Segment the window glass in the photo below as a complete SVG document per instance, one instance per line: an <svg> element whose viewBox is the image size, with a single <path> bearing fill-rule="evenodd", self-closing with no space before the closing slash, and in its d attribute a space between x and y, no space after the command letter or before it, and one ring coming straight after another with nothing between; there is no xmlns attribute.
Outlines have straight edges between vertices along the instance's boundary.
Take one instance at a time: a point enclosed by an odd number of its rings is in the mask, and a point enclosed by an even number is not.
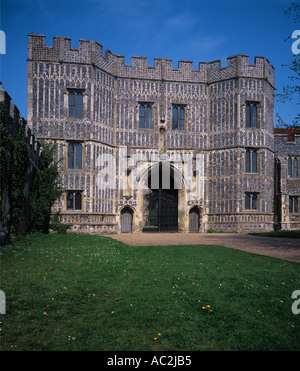
<svg viewBox="0 0 300 371"><path fill-rule="evenodd" d="M250 210L250 194L246 194L245 199L245 208L246 210Z"/></svg>
<svg viewBox="0 0 300 371"><path fill-rule="evenodd" d="M246 172L249 173L251 172L250 165L250 150L247 150L246 153Z"/></svg>
<svg viewBox="0 0 300 371"><path fill-rule="evenodd" d="M173 130L177 130L178 126L178 111L177 107L173 107L173 112L172 127Z"/></svg>
<svg viewBox="0 0 300 371"><path fill-rule="evenodd" d="M67 197L67 210L73 210L73 194L72 192L68 192Z"/></svg>
<svg viewBox="0 0 300 371"><path fill-rule="evenodd" d="M184 109L182 106L179 111L179 130L184 130Z"/></svg>
<svg viewBox="0 0 300 371"><path fill-rule="evenodd" d="M81 193L76 193L75 196L75 210L81 210Z"/></svg>
<svg viewBox="0 0 300 371"><path fill-rule="evenodd" d="M151 106L148 105L146 111L146 128L151 128L152 124L151 126L152 118L152 110Z"/></svg>
<svg viewBox="0 0 300 371"><path fill-rule="evenodd" d="M69 95L69 117L75 117L75 94L74 92L70 92Z"/></svg>
<svg viewBox="0 0 300 371"><path fill-rule="evenodd" d="M81 143L77 143L76 148L76 169L82 169L82 145Z"/></svg>
<svg viewBox="0 0 300 371"><path fill-rule="evenodd" d="M258 151L254 150L252 152L252 173L257 173L257 152Z"/></svg>
<svg viewBox="0 0 300 371"><path fill-rule="evenodd" d="M293 197L289 197L289 213L293 213Z"/></svg>
<svg viewBox="0 0 300 371"><path fill-rule="evenodd" d="M77 93L76 98L76 117L78 118L82 118L83 116L83 94L81 93Z"/></svg>
<svg viewBox="0 0 300 371"><path fill-rule="evenodd" d="M253 104L252 107L252 113L251 122L251 126L255 128L257 127L257 109L256 104Z"/></svg>
<svg viewBox="0 0 300 371"><path fill-rule="evenodd" d="M250 102L246 104L246 127L249 128L257 128L258 121L257 117L258 113L258 103L256 102Z"/></svg>
<svg viewBox="0 0 300 371"><path fill-rule="evenodd" d="M145 109L143 105L141 105L139 109L139 126L140 128L144 128L145 126Z"/></svg>
<svg viewBox="0 0 300 371"><path fill-rule="evenodd" d="M294 177L298 177L298 162L297 158L294 158L293 165L293 175Z"/></svg>
<svg viewBox="0 0 300 371"><path fill-rule="evenodd" d="M292 158L289 157L288 160L288 177L291 177L292 175Z"/></svg>
<svg viewBox="0 0 300 371"><path fill-rule="evenodd" d="M256 210L257 208L257 196L258 195L254 194L252 196L252 210Z"/></svg>
<svg viewBox="0 0 300 371"><path fill-rule="evenodd" d="M251 108L250 104L247 104L246 107L246 127L251 127Z"/></svg>
<svg viewBox="0 0 300 371"><path fill-rule="evenodd" d="M69 143L68 146L68 168L73 169L74 167L74 145L73 143Z"/></svg>

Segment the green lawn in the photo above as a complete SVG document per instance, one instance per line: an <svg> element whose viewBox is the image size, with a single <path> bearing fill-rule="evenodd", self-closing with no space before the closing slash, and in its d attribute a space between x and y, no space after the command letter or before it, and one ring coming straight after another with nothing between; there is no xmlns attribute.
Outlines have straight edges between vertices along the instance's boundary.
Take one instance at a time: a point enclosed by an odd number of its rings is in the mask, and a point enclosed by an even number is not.
<svg viewBox="0 0 300 371"><path fill-rule="evenodd" d="M300 264L252 254L217 246L162 246L140 247L128 246L109 238L83 235L47 235L27 237L20 245L1 247L1 276L0 289L6 293L6 314L0 316L1 350L203 350L300 350L300 316L292 313L292 292L300 289Z"/></svg>

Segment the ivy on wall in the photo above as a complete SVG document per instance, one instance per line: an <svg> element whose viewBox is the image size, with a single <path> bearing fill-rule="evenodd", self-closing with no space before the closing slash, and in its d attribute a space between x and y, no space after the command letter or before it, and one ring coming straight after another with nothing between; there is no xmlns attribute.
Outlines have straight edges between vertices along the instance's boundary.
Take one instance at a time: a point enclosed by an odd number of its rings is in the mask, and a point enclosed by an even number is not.
<svg viewBox="0 0 300 371"><path fill-rule="evenodd" d="M4 101L0 105L0 141L1 191L1 222L6 228L8 232L3 242L1 237L1 243L13 240L17 237L24 235L28 232L39 232L48 233L50 220L51 208L55 200L61 196L62 192L59 186L58 178L59 174L58 169L58 162L54 161L54 154L57 146L48 143L42 143L39 156L34 162L30 153L31 149L25 134L24 124L19 115L13 118L9 114L9 110Z"/></svg>
<svg viewBox="0 0 300 371"><path fill-rule="evenodd" d="M41 152L39 159L38 167L35 169L34 174L32 188L30 195L30 203L31 207L30 220L30 231L34 232L36 231L40 231L44 233L48 233L50 220L51 207L57 198L61 197L62 191L60 188L58 180L59 174L58 167L58 163L53 160L56 148L56 145L46 144L48 143L42 143Z"/></svg>
<svg viewBox="0 0 300 371"><path fill-rule="evenodd" d="M10 147L8 130L4 124L4 118L5 112L4 107L5 109L3 102L1 102L0 105L0 177L1 191L3 190L4 184L4 180L8 181L9 180L5 178L7 173L7 165L9 161L9 147ZM0 196L2 201L2 191ZM2 214L2 208L1 210L1 216ZM2 207L2 202L1 205Z"/></svg>
<svg viewBox="0 0 300 371"><path fill-rule="evenodd" d="M13 140L12 162L11 165L11 222L10 231L11 235L19 235L25 233L20 229L24 201L25 201L24 195L25 179L26 174L29 164L29 151L25 135L24 129L19 122L17 122L16 129L16 134Z"/></svg>

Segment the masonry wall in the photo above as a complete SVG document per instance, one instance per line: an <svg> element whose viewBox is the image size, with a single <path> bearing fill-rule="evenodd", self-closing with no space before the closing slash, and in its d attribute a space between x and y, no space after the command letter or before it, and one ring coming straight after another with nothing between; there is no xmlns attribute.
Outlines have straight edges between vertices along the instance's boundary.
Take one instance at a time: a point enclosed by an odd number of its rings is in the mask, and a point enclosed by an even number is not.
<svg viewBox="0 0 300 371"><path fill-rule="evenodd" d="M282 229L300 229L300 208L299 210L300 202L300 129L296 129L292 128L288 129L282 128L275 128L275 142L276 170L276 190L275 194L276 208L276 217L278 222L278 226ZM288 160L289 156L293 161L296 157L298 163L297 176L288 176ZM289 207L289 197L295 197L298 201L298 212L290 212Z"/></svg>
<svg viewBox="0 0 300 371"><path fill-rule="evenodd" d="M0 239L1 245L9 241L13 207L12 196L12 168L14 145L14 138L15 140L18 125L20 124L24 131L29 151L29 160L25 162L26 167L24 170L24 181L23 192L24 196L21 205L18 205L21 211L20 220L17 232L20 235L25 235L28 229L28 215L30 208L29 197L33 179L34 166L38 165L40 149L40 144L30 130L25 119L21 116L19 111L8 94L0 84L1 121L7 134L1 133L1 150L3 157L1 163L3 167L1 170L1 209L0 232Z"/></svg>

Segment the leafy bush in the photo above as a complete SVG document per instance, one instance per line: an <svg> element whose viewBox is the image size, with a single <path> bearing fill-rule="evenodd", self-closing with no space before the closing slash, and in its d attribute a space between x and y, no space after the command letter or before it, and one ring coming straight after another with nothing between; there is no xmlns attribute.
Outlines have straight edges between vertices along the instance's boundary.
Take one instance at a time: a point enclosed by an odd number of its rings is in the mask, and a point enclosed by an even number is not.
<svg viewBox="0 0 300 371"><path fill-rule="evenodd" d="M72 226L69 224L65 224L61 222L61 220L60 211L59 211L55 213L49 225L50 229L59 234L63 234L67 233L67 230Z"/></svg>
<svg viewBox="0 0 300 371"><path fill-rule="evenodd" d="M41 153L38 166L35 172L30 199L31 208L30 223L30 231L40 231L44 233L48 233L49 225L50 221L51 207L55 201L61 196L62 192L59 186L58 178L59 174L58 167L58 163L53 160L56 147L46 143L43 143L41 149Z"/></svg>

